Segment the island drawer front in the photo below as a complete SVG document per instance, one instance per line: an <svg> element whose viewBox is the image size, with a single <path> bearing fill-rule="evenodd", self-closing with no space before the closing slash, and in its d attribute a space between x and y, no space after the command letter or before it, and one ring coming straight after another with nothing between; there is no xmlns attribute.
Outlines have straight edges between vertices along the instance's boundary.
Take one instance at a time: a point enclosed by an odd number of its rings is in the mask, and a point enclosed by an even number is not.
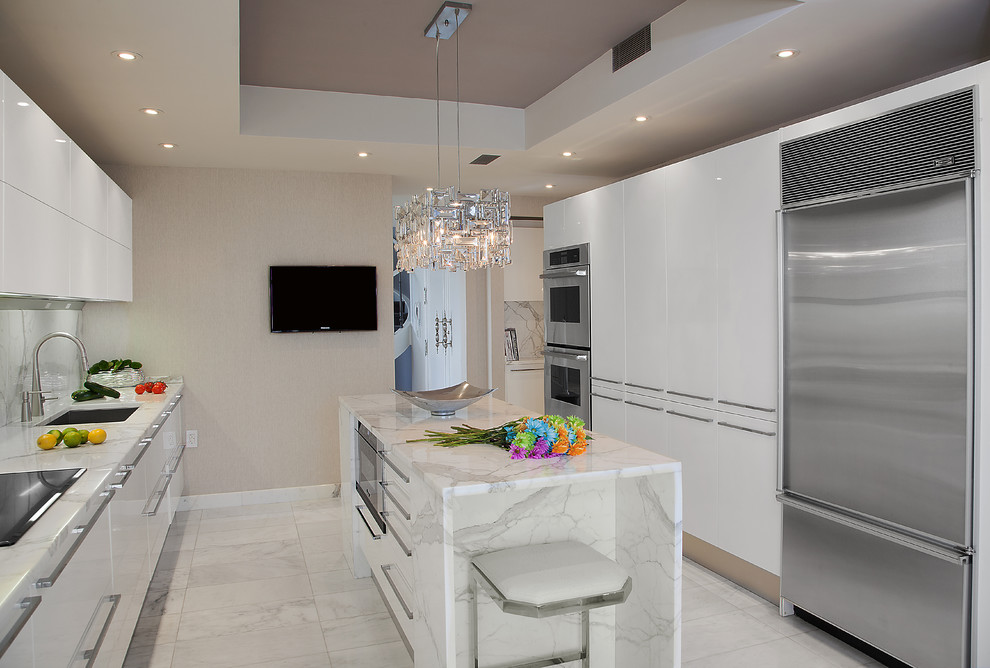
<svg viewBox="0 0 990 668"><path fill-rule="evenodd" d="M391 512L391 517L397 522L402 522L408 529L416 517L411 492L411 483L404 483L398 476L390 475L386 468L384 482L385 510Z"/></svg>
<svg viewBox="0 0 990 668"><path fill-rule="evenodd" d="M414 595L404 577L390 561L372 566L372 577L388 609L400 632L409 643L414 637L414 628L416 613L414 609ZM409 617L411 613L413 620Z"/></svg>
<svg viewBox="0 0 990 668"><path fill-rule="evenodd" d="M409 534L400 528L389 532L380 542L380 557L383 563L393 563L397 569L401 571L410 589L414 589L413 566L413 559L407 552L406 546L411 551L412 546Z"/></svg>

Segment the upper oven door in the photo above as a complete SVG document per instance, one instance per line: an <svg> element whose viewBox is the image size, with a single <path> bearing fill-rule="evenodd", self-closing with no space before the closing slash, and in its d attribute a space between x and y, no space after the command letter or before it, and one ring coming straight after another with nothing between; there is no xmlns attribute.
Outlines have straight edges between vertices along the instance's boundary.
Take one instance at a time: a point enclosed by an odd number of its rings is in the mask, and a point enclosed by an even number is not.
<svg viewBox="0 0 990 668"><path fill-rule="evenodd" d="M541 276L544 281L544 288L546 340L548 344L589 349L591 344L590 309L590 267L586 265L545 271Z"/></svg>

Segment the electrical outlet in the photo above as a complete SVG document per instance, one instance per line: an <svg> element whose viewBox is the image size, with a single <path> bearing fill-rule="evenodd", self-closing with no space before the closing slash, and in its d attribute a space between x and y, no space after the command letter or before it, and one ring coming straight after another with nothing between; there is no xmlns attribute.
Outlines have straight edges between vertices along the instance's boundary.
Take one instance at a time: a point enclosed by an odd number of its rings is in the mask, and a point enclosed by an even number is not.
<svg viewBox="0 0 990 668"><path fill-rule="evenodd" d="M194 448L198 447L198 430L186 430L186 448Z"/></svg>
<svg viewBox="0 0 990 668"><path fill-rule="evenodd" d="M164 440L164 449L174 449L177 445L177 441L176 434L173 430L165 433Z"/></svg>

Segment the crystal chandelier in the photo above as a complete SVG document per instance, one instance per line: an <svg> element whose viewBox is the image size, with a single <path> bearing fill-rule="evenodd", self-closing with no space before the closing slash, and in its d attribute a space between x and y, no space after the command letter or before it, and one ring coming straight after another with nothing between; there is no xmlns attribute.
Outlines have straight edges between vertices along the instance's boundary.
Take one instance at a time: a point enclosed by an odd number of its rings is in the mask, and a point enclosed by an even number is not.
<svg viewBox="0 0 990 668"><path fill-rule="evenodd" d="M495 189L482 189L477 194L463 193L460 188L459 38L457 38L457 75L457 151L458 173L457 186L428 188L424 194L414 195L410 202L395 207L395 231L396 265L399 270L412 271L417 268L460 270L478 269L509 264L512 235L510 216L510 202L508 193ZM424 34L437 40L437 182L440 183L439 58L439 42L453 35L471 10L470 4L448 1L443 4Z"/></svg>

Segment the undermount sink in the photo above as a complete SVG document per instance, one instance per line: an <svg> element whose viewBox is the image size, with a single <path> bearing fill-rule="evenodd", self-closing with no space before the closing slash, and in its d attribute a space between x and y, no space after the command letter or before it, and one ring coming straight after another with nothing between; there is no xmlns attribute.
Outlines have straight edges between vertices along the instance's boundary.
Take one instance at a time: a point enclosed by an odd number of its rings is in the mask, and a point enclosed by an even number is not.
<svg viewBox="0 0 990 668"><path fill-rule="evenodd" d="M39 426L53 426L86 423L104 422L109 423L123 422L138 409L137 405L111 408L73 408L61 414L39 424Z"/></svg>

